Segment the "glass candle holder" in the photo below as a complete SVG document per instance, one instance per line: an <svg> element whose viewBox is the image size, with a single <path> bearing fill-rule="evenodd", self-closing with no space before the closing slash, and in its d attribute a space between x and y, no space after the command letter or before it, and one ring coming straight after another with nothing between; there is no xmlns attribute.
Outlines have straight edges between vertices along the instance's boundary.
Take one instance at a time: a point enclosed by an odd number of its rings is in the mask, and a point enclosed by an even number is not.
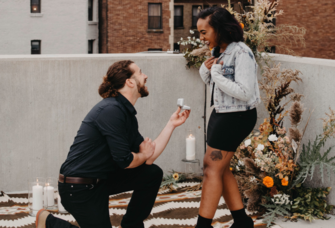
<svg viewBox="0 0 335 228"><path fill-rule="evenodd" d="M44 208L46 208L48 210L57 210L57 193L58 189L56 183L57 185L56 179L50 177L46 179L44 189Z"/></svg>
<svg viewBox="0 0 335 228"><path fill-rule="evenodd" d="M200 171L199 172L200 168L200 161L199 159L191 160L184 159L182 160L184 163L184 172L187 174L191 174L195 175L194 174L198 175Z"/></svg>
<svg viewBox="0 0 335 228"><path fill-rule="evenodd" d="M44 184L45 186L44 178L40 178L38 177L33 180L28 182L28 202L29 214L32 216L36 216L37 212L41 209L44 208Z"/></svg>
<svg viewBox="0 0 335 228"><path fill-rule="evenodd" d="M187 136L186 139L186 160L195 160L195 142L196 142L194 134L191 130L188 130Z"/></svg>

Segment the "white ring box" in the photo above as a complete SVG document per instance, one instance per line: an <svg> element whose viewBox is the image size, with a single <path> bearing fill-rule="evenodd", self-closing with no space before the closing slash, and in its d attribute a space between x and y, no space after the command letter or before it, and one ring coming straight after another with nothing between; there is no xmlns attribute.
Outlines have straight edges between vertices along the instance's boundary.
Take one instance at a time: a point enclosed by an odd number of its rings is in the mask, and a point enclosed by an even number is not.
<svg viewBox="0 0 335 228"><path fill-rule="evenodd" d="M181 107L181 109L186 110L190 110L192 109L188 106L184 105L184 99L183 98L179 98L177 101L177 106Z"/></svg>
<svg viewBox="0 0 335 228"><path fill-rule="evenodd" d="M184 99L183 98L179 98L177 101L177 106L182 107L184 103Z"/></svg>

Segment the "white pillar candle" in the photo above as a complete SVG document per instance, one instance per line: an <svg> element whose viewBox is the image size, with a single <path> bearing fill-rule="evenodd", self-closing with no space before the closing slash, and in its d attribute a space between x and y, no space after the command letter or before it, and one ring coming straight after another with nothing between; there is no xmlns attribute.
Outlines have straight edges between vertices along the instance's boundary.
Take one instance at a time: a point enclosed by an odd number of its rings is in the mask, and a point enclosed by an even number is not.
<svg viewBox="0 0 335 228"><path fill-rule="evenodd" d="M58 211L61 212L65 212L66 211L61 202L61 199L59 193L57 194L58 196L57 195L58 199L57 201L58 203Z"/></svg>
<svg viewBox="0 0 335 228"><path fill-rule="evenodd" d="M191 133L186 139L186 159L189 160L195 160L195 138Z"/></svg>
<svg viewBox="0 0 335 228"><path fill-rule="evenodd" d="M43 208L43 187L37 183L38 184L32 187L33 201L32 206L33 210L35 210L37 211Z"/></svg>
<svg viewBox="0 0 335 228"><path fill-rule="evenodd" d="M55 205L54 204L54 187L50 186L46 186L45 188L44 186L44 202L45 200L44 205L48 207Z"/></svg>

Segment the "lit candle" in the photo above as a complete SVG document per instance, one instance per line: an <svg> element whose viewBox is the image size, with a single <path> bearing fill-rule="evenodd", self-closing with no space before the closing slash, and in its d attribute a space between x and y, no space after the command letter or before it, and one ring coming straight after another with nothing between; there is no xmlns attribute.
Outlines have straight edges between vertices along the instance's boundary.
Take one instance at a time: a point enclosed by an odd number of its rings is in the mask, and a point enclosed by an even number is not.
<svg viewBox="0 0 335 228"><path fill-rule="evenodd" d="M49 182L45 188L44 186L44 202L45 206L49 207L54 205L54 187L50 186L49 187Z"/></svg>
<svg viewBox="0 0 335 228"><path fill-rule="evenodd" d="M186 159L189 160L195 160L195 138L191 133L186 139Z"/></svg>
<svg viewBox="0 0 335 228"><path fill-rule="evenodd" d="M38 184L32 187L33 199L33 203L32 208L37 211L43 208L43 187L37 183Z"/></svg>
<svg viewBox="0 0 335 228"><path fill-rule="evenodd" d="M66 212L66 211L61 202L61 199L59 193L57 194L58 196L58 201L57 199L58 205L58 211L61 212Z"/></svg>

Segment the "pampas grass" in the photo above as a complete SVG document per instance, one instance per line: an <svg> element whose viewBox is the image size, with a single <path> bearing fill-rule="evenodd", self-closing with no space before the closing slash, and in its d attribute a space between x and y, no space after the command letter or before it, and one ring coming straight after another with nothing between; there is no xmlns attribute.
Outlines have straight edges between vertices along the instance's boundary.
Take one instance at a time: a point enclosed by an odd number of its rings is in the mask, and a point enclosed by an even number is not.
<svg viewBox="0 0 335 228"><path fill-rule="evenodd" d="M291 128L289 129L289 133L288 137L289 137L291 141L293 140L298 143L301 141L302 137L302 135L299 129L295 128Z"/></svg>
<svg viewBox="0 0 335 228"><path fill-rule="evenodd" d="M302 105L300 101L297 101L293 102L289 111L289 116L291 123L292 126L297 127L300 122L302 118L302 114L304 110L303 109Z"/></svg>

